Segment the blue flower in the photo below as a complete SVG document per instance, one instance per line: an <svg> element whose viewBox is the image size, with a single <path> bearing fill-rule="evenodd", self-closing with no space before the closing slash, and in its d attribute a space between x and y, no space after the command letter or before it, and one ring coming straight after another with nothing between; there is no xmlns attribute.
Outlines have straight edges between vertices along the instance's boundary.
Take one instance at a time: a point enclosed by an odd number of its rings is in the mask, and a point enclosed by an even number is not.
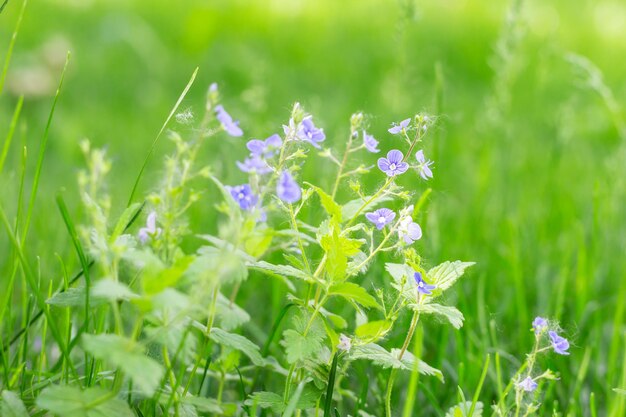
<svg viewBox="0 0 626 417"><path fill-rule="evenodd" d="M373 136L368 134L364 131L363 132L363 142L365 147L368 151L372 153L377 153L381 151L377 148L378 143L379 143Z"/></svg>
<svg viewBox="0 0 626 417"><path fill-rule="evenodd" d="M366 213L366 218L370 221L375 224L378 230L380 230L386 225L392 222L396 215L396 213L389 209L385 208L382 208L370 213Z"/></svg>
<svg viewBox="0 0 626 417"><path fill-rule="evenodd" d="M437 287L434 285L427 284L424 280L421 273L419 272L415 272L414 274L414 278L417 285L417 291L420 293L427 295L431 295L433 290Z"/></svg>
<svg viewBox="0 0 626 417"><path fill-rule="evenodd" d="M243 132L239 126L238 127L239 121L233 121L232 117L226 112L222 105L215 106L216 117L221 124L224 130L230 135L234 137L239 137L243 135Z"/></svg>
<svg viewBox="0 0 626 417"><path fill-rule="evenodd" d="M277 183L276 190L278 197L282 200L287 203L294 203L300 200L301 196L301 189L300 187L288 171L283 171L280 176Z"/></svg>
<svg viewBox="0 0 626 417"><path fill-rule="evenodd" d="M238 161L236 163L240 170L247 173L255 172L261 175L271 172L273 170L269 166L265 160L258 156L251 156L250 158L246 158L243 163Z"/></svg>
<svg viewBox="0 0 626 417"><path fill-rule="evenodd" d="M387 158L382 157L378 159L378 165L379 169L386 173L386 175L392 177L403 173L407 171L409 167L408 163L403 162L404 157L401 151L397 150L392 150L387 153Z"/></svg>
<svg viewBox="0 0 626 417"><path fill-rule="evenodd" d="M568 340L560 336L554 331L550 331L548 332L552 346L555 352L561 355L569 355L568 350L570 346Z"/></svg>
<svg viewBox="0 0 626 417"><path fill-rule="evenodd" d="M406 216L400 220L398 228L398 232L399 238L404 240L406 244L411 244L415 241L419 240L422 236L422 232L421 228L418 224L414 222L410 216Z"/></svg>
<svg viewBox="0 0 626 417"><path fill-rule="evenodd" d="M515 385L518 387L527 392L532 392L537 388L538 384L529 376L528 375L525 379Z"/></svg>
<svg viewBox="0 0 626 417"><path fill-rule="evenodd" d="M433 178L433 174L430 166L434 163L430 160L426 160L422 149L416 152L416 158L418 162L418 170L420 175L424 180L428 180L429 178Z"/></svg>
<svg viewBox="0 0 626 417"><path fill-rule="evenodd" d="M312 116L306 116L302 121L299 127L297 134L298 139L310 142L313 146L319 149L322 147L318 144L324 141L326 137L322 129L317 128L314 124L312 120Z"/></svg>
<svg viewBox="0 0 626 417"><path fill-rule="evenodd" d="M156 221L157 215L155 211L153 211L148 215L146 223L146 227L141 228L138 233L138 237L141 243L146 243L150 238L154 238L159 236L161 232L161 228L156 227Z"/></svg>
<svg viewBox="0 0 626 417"><path fill-rule="evenodd" d="M397 124L395 124L389 129L388 130L389 133L394 134L398 134L405 130L409 124L411 120L411 118L409 118L402 121Z"/></svg>
<svg viewBox="0 0 626 417"><path fill-rule="evenodd" d="M533 320L532 324L532 328L535 334L537 335L541 333L546 329L547 329L548 323L546 319L538 316Z"/></svg>
<svg viewBox="0 0 626 417"><path fill-rule="evenodd" d="M259 156L270 157L274 155L275 150L279 149L282 144L282 139L278 134L274 134L264 140L253 139L249 141L246 146L253 156Z"/></svg>
<svg viewBox="0 0 626 417"><path fill-rule="evenodd" d="M258 201L258 197L253 193L251 188L249 184L245 184L232 187L226 187L230 193L232 197L238 204L242 210L252 210L256 205Z"/></svg>

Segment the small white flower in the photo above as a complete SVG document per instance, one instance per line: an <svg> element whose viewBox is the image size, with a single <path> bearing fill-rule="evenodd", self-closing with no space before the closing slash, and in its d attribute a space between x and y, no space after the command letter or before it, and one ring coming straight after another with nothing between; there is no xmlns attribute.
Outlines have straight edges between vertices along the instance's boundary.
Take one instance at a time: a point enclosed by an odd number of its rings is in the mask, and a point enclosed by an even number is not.
<svg viewBox="0 0 626 417"><path fill-rule="evenodd" d="M340 334L339 340L339 344L337 346L338 349L346 352L350 351L351 347L351 339L345 335L344 334Z"/></svg>

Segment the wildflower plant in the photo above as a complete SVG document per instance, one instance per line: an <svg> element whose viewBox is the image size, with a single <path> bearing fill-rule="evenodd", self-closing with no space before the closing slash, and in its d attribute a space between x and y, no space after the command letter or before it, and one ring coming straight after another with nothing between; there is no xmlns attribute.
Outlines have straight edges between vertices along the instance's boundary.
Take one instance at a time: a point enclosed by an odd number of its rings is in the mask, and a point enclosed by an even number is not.
<svg viewBox="0 0 626 417"><path fill-rule="evenodd" d="M340 398L354 361L367 361L389 373L384 402L367 405L390 416L394 383L398 372L417 372L444 380L443 372L425 363L408 350L420 320L438 314L458 330L463 324L463 314L454 307L439 302L472 262L454 261L427 268L415 243L429 236L417 222L430 188L403 189L396 181L400 174L432 179L431 163L418 150L435 119L420 113L393 126L390 137L374 139L363 113L352 114L349 133L340 157L330 148L320 121L296 103L281 130L260 133L265 139L237 139L249 133L225 110L216 84L210 86L203 113L195 130L168 133L174 152L164 160L163 176L143 202L130 204L117 220L113 218L105 179L112 166L105 153L82 143L88 169L78 177L87 218L75 243L84 266L85 284L66 285L47 300L51 310L65 311L70 352L58 359L63 378L42 388L36 398L36 407L56 415L225 415L256 415L258 410L274 414L329 415L334 401L352 401ZM271 327L257 321L237 302L240 287L261 274L279 281L289 290L282 312ZM203 144L227 134L239 141L249 156L231 163L241 171L236 182L224 184L200 154ZM220 217L215 234L203 228L192 230L186 219L187 210L203 198L210 198ZM301 174L310 157L332 165L336 176L328 190ZM395 261L386 263L385 286L374 288L370 267L382 253ZM380 186L371 192L361 188L358 177L369 172L379 176ZM401 346L386 346L388 336L397 329L407 335ZM373 169L361 160L377 152L386 152ZM177 119L183 127L193 123L193 113L188 110ZM349 184L347 202L338 200L341 184ZM248 339L241 330L252 325L261 330ZM555 337L552 343L564 350L564 342ZM197 242L191 251L184 241ZM354 311L347 317L344 312L347 305ZM322 215L304 217L305 211ZM407 329L404 318L411 318Z"/></svg>

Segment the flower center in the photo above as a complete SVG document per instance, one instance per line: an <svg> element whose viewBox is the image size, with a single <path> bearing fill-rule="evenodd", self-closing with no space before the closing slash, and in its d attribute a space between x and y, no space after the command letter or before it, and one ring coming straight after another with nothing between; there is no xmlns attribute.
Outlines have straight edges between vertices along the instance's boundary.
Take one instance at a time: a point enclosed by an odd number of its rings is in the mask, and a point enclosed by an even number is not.
<svg viewBox="0 0 626 417"><path fill-rule="evenodd" d="M384 224L386 223L386 219L385 218L381 216L381 217L378 218L378 223Z"/></svg>
<svg viewBox="0 0 626 417"><path fill-rule="evenodd" d="M245 194L240 192L238 195L238 199L244 199L245 195Z"/></svg>
<svg viewBox="0 0 626 417"><path fill-rule="evenodd" d="M395 163L391 163L389 167L390 170L396 170L397 167Z"/></svg>

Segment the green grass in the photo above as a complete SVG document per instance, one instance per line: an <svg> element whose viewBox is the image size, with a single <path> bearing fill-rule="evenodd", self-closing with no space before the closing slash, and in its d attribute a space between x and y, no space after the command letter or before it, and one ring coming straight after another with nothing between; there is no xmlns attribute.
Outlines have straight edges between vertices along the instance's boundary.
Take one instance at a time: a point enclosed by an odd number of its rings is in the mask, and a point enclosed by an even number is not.
<svg viewBox="0 0 626 417"><path fill-rule="evenodd" d="M0 56L6 56L7 82L0 76L0 138L4 138L0 178L5 235L0 241L3 344L38 312L51 289L61 288L86 260L77 256L63 219L85 222L76 185L76 170L84 165L78 143L85 136L114 158L111 187L114 214L122 214L140 168L143 175L136 192L141 193L158 185L150 179L161 175L161 159L172 148L165 141L157 143L144 171L140 163L152 152L151 143L173 106L200 109L209 83L219 81L229 111L240 119L247 137L268 137L287 119L292 102L301 101L329 133L333 148L343 150L351 112L358 109L372 115L373 134L391 144L384 132L388 123L424 109L440 117L427 151L436 161L432 191L421 220L425 235L419 246L430 265L449 259L475 260L478 264L454 294L467 322L458 334L437 323L424 323L420 357L444 371L447 382L397 375L396 388L418 383L418 393L395 390L391 402L401 404L408 395L425 416L457 404L458 387L470 398L475 391L486 405L496 401L532 346L530 323L535 314L557 318L572 341L571 357L547 359L544 365L559 371L560 380L545 392L545 413L554 406L568 415L625 415L626 403L612 388L625 388L626 300L626 211L626 139L624 116L626 31L613 20L626 16L626 7L618 2L523 2L520 13L509 13L509 4L464 1L436 3L325 0L284 2L218 1L210 4L192 0L175 7L164 2L94 2L89 7L76 2L31 2L27 6L17 39L11 36L22 15L21 2L11 0L0 15ZM259 329L247 328L245 332L261 345L284 307L284 287L266 284L254 273L238 293L238 302L257 318ZM201 156L227 184L242 181L232 157L244 158L243 140L223 139L203 150ZM51 320L40 320L20 341L22 353L37 335L56 340L63 351L70 341L65 318L60 329ZM191 210L190 224L204 232L215 231L217 219L210 194ZM27 68L40 70L54 82L40 94L23 94L16 73ZM24 366L21 357L3 357L6 367L22 370L2 385L28 387L38 373ZM368 379L370 393L386 384L371 368L353 370ZM58 101L54 91L66 57L65 43L73 54ZM196 81L179 106L176 99L195 67L200 66ZM303 173L311 177L331 166L319 157ZM68 207L63 217L55 210L55 196L61 188ZM379 181L373 175L366 177L364 188L373 189ZM382 261L372 269L372 276L384 277ZM401 344L405 334L395 332L389 343ZM488 356L492 358L481 389L483 366ZM72 374L71 361L63 361L64 375ZM258 298L267 299L267 308L259 309ZM349 196L345 186L338 193L339 199ZM590 60L571 59L571 52ZM374 278L374 285L384 285L382 278ZM320 178L330 185L334 176Z"/></svg>

